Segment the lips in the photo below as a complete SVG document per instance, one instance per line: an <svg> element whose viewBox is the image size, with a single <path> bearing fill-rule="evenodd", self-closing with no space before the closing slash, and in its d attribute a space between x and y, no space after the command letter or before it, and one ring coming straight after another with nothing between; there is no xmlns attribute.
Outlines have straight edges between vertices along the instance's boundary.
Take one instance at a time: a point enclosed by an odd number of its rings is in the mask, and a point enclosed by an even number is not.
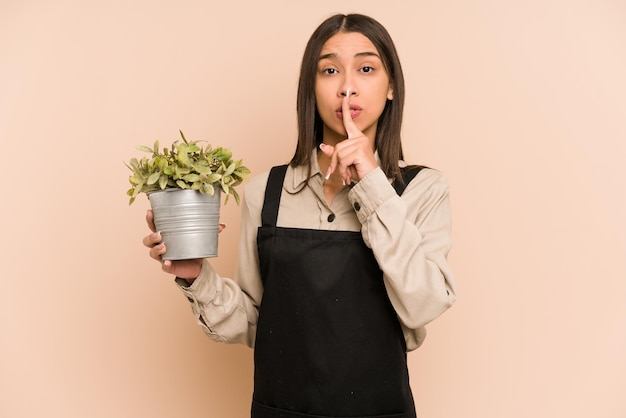
<svg viewBox="0 0 626 418"><path fill-rule="evenodd" d="M353 119L359 116L362 111L362 108L356 105L350 104L350 114L352 119ZM335 110L335 112L338 118L343 119L343 111L342 107L339 107L339 108Z"/></svg>

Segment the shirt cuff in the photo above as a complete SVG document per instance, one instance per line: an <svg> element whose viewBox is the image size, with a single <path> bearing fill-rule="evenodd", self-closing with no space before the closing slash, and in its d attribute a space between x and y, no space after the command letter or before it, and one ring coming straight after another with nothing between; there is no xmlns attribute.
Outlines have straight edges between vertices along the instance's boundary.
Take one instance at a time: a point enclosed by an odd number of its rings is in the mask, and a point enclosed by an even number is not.
<svg viewBox="0 0 626 418"><path fill-rule="evenodd" d="M393 187L380 167L378 167L369 173L354 186L349 193L348 197L354 209L361 224L365 223L371 214L375 212L380 205L397 195Z"/></svg>
<svg viewBox="0 0 626 418"><path fill-rule="evenodd" d="M192 305L192 309L196 312L201 304L205 304L213 299L216 293L216 287L214 278L216 274L215 272L206 259L204 259L202 265L200 274L191 285L184 279L176 277L175 281L179 288Z"/></svg>

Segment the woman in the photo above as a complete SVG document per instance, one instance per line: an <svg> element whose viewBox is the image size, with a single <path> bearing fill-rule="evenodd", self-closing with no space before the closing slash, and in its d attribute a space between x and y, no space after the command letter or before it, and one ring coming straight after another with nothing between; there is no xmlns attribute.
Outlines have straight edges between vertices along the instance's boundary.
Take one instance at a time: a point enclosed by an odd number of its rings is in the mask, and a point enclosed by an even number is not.
<svg viewBox="0 0 626 418"><path fill-rule="evenodd" d="M424 326L452 305L455 299L454 286L446 257L450 247L450 213L447 182L439 172L426 168L405 166L400 139L404 94L403 76L395 47L386 30L377 21L363 15L333 15L315 30L304 51L297 101L298 147L289 165L278 167L251 180L245 189L237 277L233 280L219 276L205 260L161 261L166 250L157 231L143 238L152 257L160 261L164 270L177 276L176 280L206 334L216 341L246 344L255 348L255 380L252 417L416 417L408 376L405 353L418 347L426 336ZM155 231L150 211L147 217L149 226Z"/></svg>

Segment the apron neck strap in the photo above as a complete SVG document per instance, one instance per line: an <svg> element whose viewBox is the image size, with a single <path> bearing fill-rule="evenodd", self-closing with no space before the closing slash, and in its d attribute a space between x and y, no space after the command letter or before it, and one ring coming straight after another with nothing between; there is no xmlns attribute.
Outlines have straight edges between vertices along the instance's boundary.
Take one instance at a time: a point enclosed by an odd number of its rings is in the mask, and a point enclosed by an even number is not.
<svg viewBox="0 0 626 418"><path fill-rule="evenodd" d="M398 179L394 179L393 186L399 196L401 196L408 185L423 168L428 168L424 166L418 166L412 165L414 166L408 166L401 169L401 173L403 181L401 183Z"/></svg>
<svg viewBox="0 0 626 418"><path fill-rule="evenodd" d="M264 202L261 215L262 219L262 226L266 226L275 227L277 221L280 202L284 180L288 165L282 165L271 168L265 192Z"/></svg>

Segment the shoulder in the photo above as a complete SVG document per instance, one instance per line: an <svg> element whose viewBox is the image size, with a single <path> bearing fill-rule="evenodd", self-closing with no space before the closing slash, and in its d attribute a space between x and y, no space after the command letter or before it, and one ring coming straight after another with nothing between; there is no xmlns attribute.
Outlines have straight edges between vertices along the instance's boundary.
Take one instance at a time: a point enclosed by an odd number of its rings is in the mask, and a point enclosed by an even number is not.
<svg viewBox="0 0 626 418"><path fill-rule="evenodd" d="M267 182L269 175L269 171L267 171L252 177L246 185L244 189L244 201L248 209L251 214L260 213L263 203Z"/></svg>
<svg viewBox="0 0 626 418"><path fill-rule="evenodd" d="M423 193L429 190L434 191L445 192L447 193L449 187L447 177L441 172L433 168L423 167L420 171L411 181L407 186L405 193Z"/></svg>
<svg viewBox="0 0 626 418"><path fill-rule="evenodd" d="M428 168L423 168L418 174L407 186L401 197L411 209L409 210L415 212L414 215L418 218L430 212L434 207L438 207L449 199L449 187L448 180L444 174L436 169Z"/></svg>

